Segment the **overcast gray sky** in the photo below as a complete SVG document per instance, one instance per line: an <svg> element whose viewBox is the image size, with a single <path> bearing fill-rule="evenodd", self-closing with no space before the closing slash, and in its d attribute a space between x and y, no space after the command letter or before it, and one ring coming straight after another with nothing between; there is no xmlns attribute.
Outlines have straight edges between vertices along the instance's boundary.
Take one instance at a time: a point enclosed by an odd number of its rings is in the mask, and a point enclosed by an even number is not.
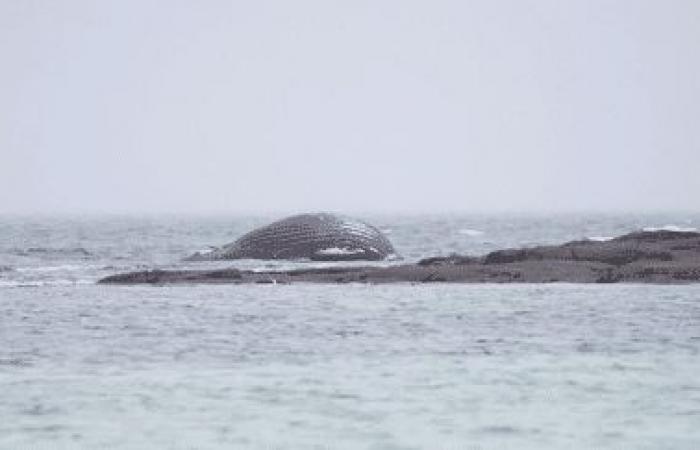
<svg viewBox="0 0 700 450"><path fill-rule="evenodd" d="M0 0L0 212L258 212L316 210L355 211L519 211L700 209L700 0L643 0L323 1L62 1Z"/></svg>

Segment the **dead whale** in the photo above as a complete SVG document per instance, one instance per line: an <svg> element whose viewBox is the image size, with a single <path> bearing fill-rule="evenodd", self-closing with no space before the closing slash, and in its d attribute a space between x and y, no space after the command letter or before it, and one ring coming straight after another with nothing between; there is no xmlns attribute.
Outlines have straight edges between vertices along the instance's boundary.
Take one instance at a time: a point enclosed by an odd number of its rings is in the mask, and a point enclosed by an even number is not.
<svg viewBox="0 0 700 450"><path fill-rule="evenodd" d="M306 258L316 261L382 260L395 255L395 251L390 241L376 228L362 221L344 216L326 213L315 213L291 216L251 231L232 243L209 251L195 253L186 260L191 261L241 259L269 259L273 260Z"/></svg>

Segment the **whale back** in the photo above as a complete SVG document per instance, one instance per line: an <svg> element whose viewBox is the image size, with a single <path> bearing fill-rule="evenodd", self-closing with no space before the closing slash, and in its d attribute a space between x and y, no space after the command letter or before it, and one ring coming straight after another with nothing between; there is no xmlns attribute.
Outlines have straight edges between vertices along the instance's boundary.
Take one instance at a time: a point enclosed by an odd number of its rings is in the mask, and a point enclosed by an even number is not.
<svg viewBox="0 0 700 450"><path fill-rule="evenodd" d="M308 258L314 260L344 261L349 260L381 260L395 254L392 244L378 229L362 221L348 217L325 213L296 215L280 220L247 233L231 244L227 245L209 255L214 259L289 259Z"/></svg>

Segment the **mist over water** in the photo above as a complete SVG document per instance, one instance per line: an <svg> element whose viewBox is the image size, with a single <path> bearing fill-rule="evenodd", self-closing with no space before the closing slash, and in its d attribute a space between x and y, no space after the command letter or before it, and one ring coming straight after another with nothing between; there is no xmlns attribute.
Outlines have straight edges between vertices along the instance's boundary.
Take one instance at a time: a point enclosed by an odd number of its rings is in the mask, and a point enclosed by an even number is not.
<svg viewBox="0 0 700 450"><path fill-rule="evenodd" d="M239 3L215 0L202 4L147 0L98 3L76 0L70 2L24 1L0 3L0 212L75 212L118 213L183 212L264 213L274 211L336 210L346 212L638 211L696 209L699 194L700 140L700 61L696 44L700 39L700 5L696 0L554 1L387 1L320 2L316 1Z"/></svg>

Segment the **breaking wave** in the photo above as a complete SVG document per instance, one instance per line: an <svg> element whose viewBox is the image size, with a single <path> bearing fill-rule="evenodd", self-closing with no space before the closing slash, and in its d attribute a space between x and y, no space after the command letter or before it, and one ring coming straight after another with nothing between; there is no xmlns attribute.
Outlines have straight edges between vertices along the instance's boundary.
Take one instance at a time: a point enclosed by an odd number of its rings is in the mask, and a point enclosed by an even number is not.
<svg viewBox="0 0 700 450"><path fill-rule="evenodd" d="M610 236L590 236L586 238L587 240L597 242L605 242L613 240L614 238Z"/></svg>
<svg viewBox="0 0 700 450"><path fill-rule="evenodd" d="M24 249L13 249L12 254L19 256L67 256L90 257L94 255L83 247L58 247L54 248L50 247L29 247Z"/></svg>
<svg viewBox="0 0 700 450"><path fill-rule="evenodd" d="M648 231L650 232L659 231L686 232L697 232L699 228L693 227L685 227L669 224L670 225L665 225L661 227L647 227L643 228L643 231Z"/></svg>
<svg viewBox="0 0 700 450"><path fill-rule="evenodd" d="M473 229L461 229L457 231L459 234L468 236L473 237L480 236L484 234L484 232L479 230Z"/></svg>
<svg viewBox="0 0 700 450"><path fill-rule="evenodd" d="M32 281L22 280L0 280L0 288L11 288L34 287L48 287L53 286L57 287L64 286L90 285L94 285L95 281L93 280L78 280L58 279L56 280L39 280Z"/></svg>

